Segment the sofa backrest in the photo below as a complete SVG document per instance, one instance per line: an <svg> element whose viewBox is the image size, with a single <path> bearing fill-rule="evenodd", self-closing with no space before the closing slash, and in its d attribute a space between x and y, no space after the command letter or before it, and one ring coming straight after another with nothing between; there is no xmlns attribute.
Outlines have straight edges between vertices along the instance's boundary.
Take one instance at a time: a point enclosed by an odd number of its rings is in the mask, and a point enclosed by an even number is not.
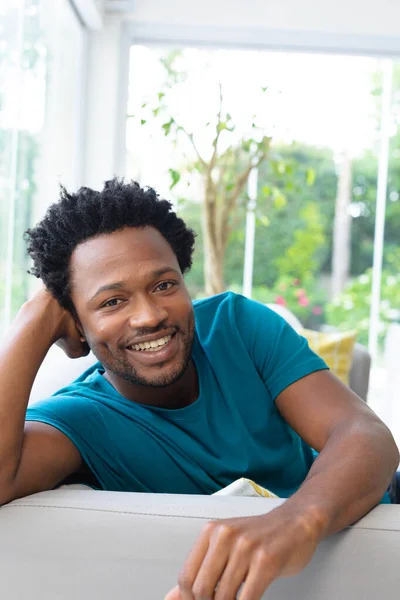
<svg viewBox="0 0 400 600"><path fill-rule="evenodd" d="M211 519L264 514L280 504L282 500L219 496L185 496L66 490L62 489L30 496L0 508L0 560L1 564L0 597L9 600L33 598L43 600L108 600L113 597L122 600L161 600L168 590L175 584L186 555L205 524ZM355 525L321 543L312 561L301 575L276 582L264 596L264 600L373 600L398 596L400 549L400 506L381 505Z"/></svg>

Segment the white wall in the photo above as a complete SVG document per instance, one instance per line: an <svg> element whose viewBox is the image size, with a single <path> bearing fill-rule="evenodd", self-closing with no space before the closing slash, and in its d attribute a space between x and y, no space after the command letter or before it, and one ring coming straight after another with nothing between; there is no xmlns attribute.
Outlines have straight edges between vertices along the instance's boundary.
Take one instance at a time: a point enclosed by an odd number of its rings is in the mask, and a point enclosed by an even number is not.
<svg viewBox="0 0 400 600"><path fill-rule="evenodd" d="M33 219L35 223L43 214L50 204L58 199L60 183L73 190L80 184L82 178L83 108L84 97L83 88L86 75L85 66L85 59L87 39L86 33L67 0L56 3L51 0L44 0L43 5L44 20L42 24L47 52L46 103L44 125L41 135L41 140L37 181L38 191L36 195Z"/></svg>
<svg viewBox="0 0 400 600"><path fill-rule="evenodd" d="M134 8L130 13L134 20L151 23L159 23L184 24L202 26L247 27L262 28L272 30L313 31L323 33L388 36L400 36L400 2L396 0L307 0L174 0L168 2L164 0L135 0L132 4Z"/></svg>
<svg viewBox="0 0 400 600"><path fill-rule="evenodd" d="M130 40L120 18L116 16L109 16L104 19L104 26L102 31L90 33L87 80L87 91L84 160L83 169L83 184L97 189L101 187L104 181L115 175L123 175L124 170L123 161L125 150L124 145L126 108L129 72L129 54Z"/></svg>
<svg viewBox="0 0 400 600"><path fill-rule="evenodd" d="M103 29L90 33L87 91L86 138L84 153L83 184L99 188L105 179L124 173L124 134L128 79L128 56L130 39L144 44L153 41L189 44L194 43L233 46L250 46L281 49L326 51L400 56L400 0L329 0L225 0L135 0L123 2L119 0L105 0L106 12L103 16ZM122 6L132 6L130 11L122 11ZM112 6L116 7L115 12L109 12Z"/></svg>

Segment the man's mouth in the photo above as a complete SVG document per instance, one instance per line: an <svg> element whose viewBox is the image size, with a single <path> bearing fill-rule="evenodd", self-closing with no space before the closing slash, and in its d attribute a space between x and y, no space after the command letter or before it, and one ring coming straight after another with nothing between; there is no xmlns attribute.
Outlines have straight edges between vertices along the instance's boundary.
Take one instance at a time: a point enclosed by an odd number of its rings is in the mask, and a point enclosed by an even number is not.
<svg viewBox="0 0 400 600"><path fill-rule="evenodd" d="M161 337L155 340L147 342L142 342L137 344L133 344L127 347L130 350L145 352L154 352L158 351L163 347L170 341L173 336L168 334L167 336Z"/></svg>

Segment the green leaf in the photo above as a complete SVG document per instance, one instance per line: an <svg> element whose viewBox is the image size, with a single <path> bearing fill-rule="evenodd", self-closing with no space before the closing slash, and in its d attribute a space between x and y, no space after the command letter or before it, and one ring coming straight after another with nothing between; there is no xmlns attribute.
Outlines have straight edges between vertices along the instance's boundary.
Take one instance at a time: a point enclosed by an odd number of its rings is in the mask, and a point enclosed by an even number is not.
<svg viewBox="0 0 400 600"><path fill-rule="evenodd" d="M144 119L141 119L141 125L147 124L145 123L148 122Z"/></svg>
<svg viewBox="0 0 400 600"><path fill-rule="evenodd" d="M271 223L271 222L267 215L262 214L258 216L258 220L261 225L265 227L269 227Z"/></svg>
<svg viewBox="0 0 400 600"><path fill-rule="evenodd" d="M258 147L259 145L260 150L267 152L269 149L271 142L271 137L268 136L264 136L261 141L260 140Z"/></svg>
<svg viewBox="0 0 400 600"><path fill-rule="evenodd" d="M219 122L217 125L217 132L219 133L224 130L227 129L227 125L226 122Z"/></svg>
<svg viewBox="0 0 400 600"><path fill-rule="evenodd" d="M261 86L261 90L265 93L267 91L268 87L269 86Z"/></svg>
<svg viewBox="0 0 400 600"><path fill-rule="evenodd" d="M280 209L284 208L287 204L287 200L285 196L278 188L274 188L273 191L273 199L275 208L279 210Z"/></svg>
<svg viewBox="0 0 400 600"><path fill-rule="evenodd" d="M168 136L170 132L171 128L171 127L174 123L174 119L171 117L170 121L167 122L162 125L162 127L164 130L165 137L166 136Z"/></svg>
<svg viewBox="0 0 400 600"><path fill-rule="evenodd" d="M147 103L143 103L141 106L141 108L145 108L147 105Z"/></svg>
<svg viewBox="0 0 400 600"><path fill-rule="evenodd" d="M177 184L180 180L181 177L179 172L171 168L170 167L169 172L171 179L171 184L169 189L172 190Z"/></svg>
<svg viewBox="0 0 400 600"><path fill-rule="evenodd" d="M158 96L158 100L160 101L165 97L165 93L164 92L160 92L156 95Z"/></svg>
<svg viewBox="0 0 400 600"><path fill-rule="evenodd" d="M310 167L311 168L307 168L306 173L306 182L308 186L312 186L314 184L316 177L316 173L314 169Z"/></svg>
<svg viewBox="0 0 400 600"><path fill-rule="evenodd" d="M287 163L285 169L286 174L292 176L294 173L294 168L293 164L291 164Z"/></svg>
<svg viewBox="0 0 400 600"><path fill-rule="evenodd" d="M264 185L261 190L263 195L268 197L270 196L272 191L270 187L268 185Z"/></svg>

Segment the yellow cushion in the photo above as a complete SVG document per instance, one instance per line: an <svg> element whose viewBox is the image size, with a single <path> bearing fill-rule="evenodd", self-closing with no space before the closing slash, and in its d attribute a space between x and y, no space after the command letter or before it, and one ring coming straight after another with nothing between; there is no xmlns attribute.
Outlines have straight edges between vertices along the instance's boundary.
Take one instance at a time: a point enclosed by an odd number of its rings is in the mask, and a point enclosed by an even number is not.
<svg viewBox="0 0 400 600"><path fill-rule="evenodd" d="M298 332L308 340L310 348L326 362L332 372L343 382L347 385L349 384L349 377L353 356L353 352L357 333L356 331L342 332L319 332L306 329L302 329Z"/></svg>

